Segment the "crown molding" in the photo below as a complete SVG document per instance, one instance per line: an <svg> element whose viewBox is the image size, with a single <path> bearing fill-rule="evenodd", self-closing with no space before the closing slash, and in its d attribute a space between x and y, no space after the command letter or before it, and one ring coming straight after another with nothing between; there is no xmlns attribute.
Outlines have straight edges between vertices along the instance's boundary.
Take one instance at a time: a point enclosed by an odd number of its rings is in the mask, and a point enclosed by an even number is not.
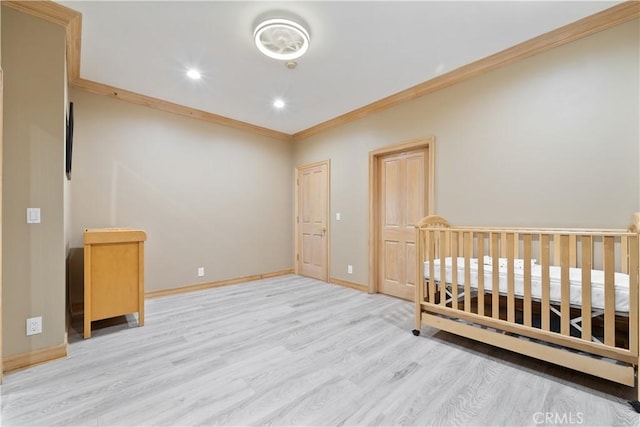
<svg viewBox="0 0 640 427"><path fill-rule="evenodd" d="M82 17L80 13L74 10L61 5L52 1L24 1L2 0L2 5L7 6L24 13L43 19L47 21L61 26L65 28L66 38L66 50L67 72L69 82L79 78L80 64L81 38L81 27Z"/></svg>
<svg viewBox="0 0 640 427"><path fill-rule="evenodd" d="M314 135L437 91L512 63L624 23L640 17L640 1L634 0L628 1L559 28L479 60L357 109L296 133L292 135L159 99L80 78L81 30L82 17L80 13L50 0L42 1L25 1L3 0L1 4L65 27L66 32L67 60L68 81L71 87L93 93L112 97L116 99L214 123L286 141L299 141Z"/></svg>
<svg viewBox="0 0 640 427"><path fill-rule="evenodd" d="M67 68L68 83L70 87L96 94L108 96L115 99L164 111L254 133L260 135L291 142L291 135L270 129L170 102L107 85L80 78L81 35L82 19L81 13L50 0L42 1L24 1L2 0L2 4L24 13L34 16L64 27L66 36Z"/></svg>
<svg viewBox="0 0 640 427"><path fill-rule="evenodd" d="M327 130L335 128L378 112L437 91L512 63L532 56L550 49L560 46L640 17L640 1L628 1L582 19L566 25L497 53L466 65L402 91L294 134L293 140L298 141Z"/></svg>
<svg viewBox="0 0 640 427"><path fill-rule="evenodd" d="M291 141L291 135L270 129L218 115L204 111L195 109L178 104L126 90L80 78L70 83L72 88L95 94L101 95L116 99L130 103L205 121L228 127L247 131L260 135L286 141Z"/></svg>

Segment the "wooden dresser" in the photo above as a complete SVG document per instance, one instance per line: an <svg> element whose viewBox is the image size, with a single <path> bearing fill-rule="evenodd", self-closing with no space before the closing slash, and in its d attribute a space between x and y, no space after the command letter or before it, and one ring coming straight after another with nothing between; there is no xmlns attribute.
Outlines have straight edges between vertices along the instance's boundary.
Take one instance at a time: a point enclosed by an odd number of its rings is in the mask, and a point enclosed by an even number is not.
<svg viewBox="0 0 640 427"><path fill-rule="evenodd" d="M138 325L143 327L144 321L144 242L147 237L144 231L127 228L107 228L103 229L85 229L84 234L84 338L89 338L91 334L91 321L109 318L137 312L138 316Z"/></svg>

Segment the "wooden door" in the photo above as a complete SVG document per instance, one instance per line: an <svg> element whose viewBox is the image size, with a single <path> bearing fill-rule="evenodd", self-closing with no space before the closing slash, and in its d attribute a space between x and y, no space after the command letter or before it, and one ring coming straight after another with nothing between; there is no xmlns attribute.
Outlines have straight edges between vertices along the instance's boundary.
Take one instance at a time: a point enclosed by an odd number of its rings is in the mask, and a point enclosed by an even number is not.
<svg viewBox="0 0 640 427"><path fill-rule="evenodd" d="M328 227L329 187L329 162L323 162L297 168L297 184L298 188L297 201L297 243L298 252L296 256L297 260L297 270L299 274L325 281L328 281Z"/></svg>
<svg viewBox="0 0 640 427"><path fill-rule="evenodd" d="M428 153L427 149L422 148L416 150L386 155L379 158L379 202L378 259L379 269L378 276L379 280L378 287L379 292L413 301L415 289L415 226L426 213L428 201L427 184Z"/></svg>

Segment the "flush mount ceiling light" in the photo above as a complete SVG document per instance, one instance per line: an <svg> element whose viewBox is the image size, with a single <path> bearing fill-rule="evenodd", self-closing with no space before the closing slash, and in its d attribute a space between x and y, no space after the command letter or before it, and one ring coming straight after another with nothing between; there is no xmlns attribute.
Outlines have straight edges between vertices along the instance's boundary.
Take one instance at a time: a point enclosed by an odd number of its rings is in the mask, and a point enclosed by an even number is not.
<svg viewBox="0 0 640 427"><path fill-rule="evenodd" d="M189 69L186 74L187 74L188 77L192 79L197 80L201 78L201 74L198 70L194 69Z"/></svg>
<svg viewBox="0 0 640 427"><path fill-rule="evenodd" d="M288 61L296 59L305 54L309 47L310 39L308 31L301 25L291 20L278 18L280 19L268 19L259 23L254 30L254 40L257 47L263 54L275 59Z"/></svg>

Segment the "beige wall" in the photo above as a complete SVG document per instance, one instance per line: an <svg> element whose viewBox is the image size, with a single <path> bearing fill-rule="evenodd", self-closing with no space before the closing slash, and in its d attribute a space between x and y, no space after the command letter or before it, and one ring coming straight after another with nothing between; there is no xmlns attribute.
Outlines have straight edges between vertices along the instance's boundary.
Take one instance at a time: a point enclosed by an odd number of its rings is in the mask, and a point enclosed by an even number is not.
<svg viewBox="0 0 640 427"><path fill-rule="evenodd" d="M373 149L434 134L436 142L436 196L435 211L455 224L599 227L625 227L631 213L640 209L639 156L639 45L638 20L623 25L535 56L413 101L311 137L294 145L294 164L299 165L331 158L331 228L331 276L367 284L368 192L368 152ZM354 275L346 274L347 264L354 264ZM342 221L335 221L335 212L341 212Z"/></svg>
<svg viewBox="0 0 640 427"><path fill-rule="evenodd" d="M4 75L3 219L2 253L3 259L3 333L4 357L65 343L65 279L63 229L64 67L65 48L64 29L58 26L8 8L2 7L2 60ZM43 333L29 337L25 334L25 320L33 316L43 316ZM26 224L26 207L41 207L42 224Z"/></svg>
<svg viewBox="0 0 640 427"><path fill-rule="evenodd" d="M146 246L146 290L150 291L284 270L292 268L292 148L290 143L248 133L79 91L71 90L70 99L74 103L75 121L73 164L71 187L71 246L82 246L83 228L125 226L143 229L149 234ZM205 267L205 278L197 277L197 267Z"/></svg>

